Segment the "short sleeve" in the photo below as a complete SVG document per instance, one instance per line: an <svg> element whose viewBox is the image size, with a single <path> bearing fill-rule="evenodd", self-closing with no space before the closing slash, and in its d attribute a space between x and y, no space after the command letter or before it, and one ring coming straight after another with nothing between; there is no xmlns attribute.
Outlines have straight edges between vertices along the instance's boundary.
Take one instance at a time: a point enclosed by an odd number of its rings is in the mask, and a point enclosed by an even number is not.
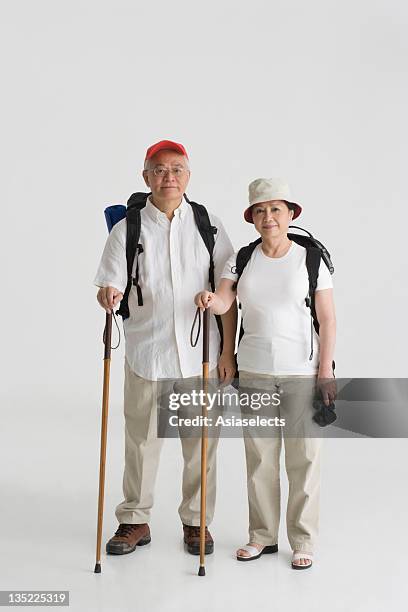
<svg viewBox="0 0 408 612"><path fill-rule="evenodd" d="M94 285L101 287L113 286L124 294L127 283L127 275L126 252L125 246L126 238L126 220L122 220L113 227L107 239L98 269L94 281Z"/></svg>
<svg viewBox="0 0 408 612"><path fill-rule="evenodd" d="M319 273L317 283L316 291L333 288L333 282L332 277L326 265L322 259L320 262Z"/></svg>
<svg viewBox="0 0 408 612"><path fill-rule="evenodd" d="M222 223L217 217L211 215L210 218L213 225L217 227L217 233L215 237L215 242L213 254L214 262L214 274L215 284L218 285L226 261L232 255L234 250L232 244Z"/></svg>
<svg viewBox="0 0 408 612"><path fill-rule="evenodd" d="M238 277L238 275L236 272L236 266L237 252L236 252L229 258L225 264L223 271L221 275L221 278L225 278L230 280L237 281Z"/></svg>

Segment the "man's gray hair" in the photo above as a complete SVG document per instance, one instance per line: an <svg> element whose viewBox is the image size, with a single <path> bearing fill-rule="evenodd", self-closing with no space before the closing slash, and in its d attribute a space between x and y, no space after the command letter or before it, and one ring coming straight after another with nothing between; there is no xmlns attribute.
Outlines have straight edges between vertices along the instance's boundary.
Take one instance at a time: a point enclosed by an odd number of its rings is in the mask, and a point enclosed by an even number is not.
<svg viewBox="0 0 408 612"><path fill-rule="evenodd" d="M151 159L146 159L144 163L144 170L149 170L151 167ZM183 157L188 170L190 170L190 168L189 161L187 157L183 155L182 157ZM171 150L173 149L168 149Z"/></svg>

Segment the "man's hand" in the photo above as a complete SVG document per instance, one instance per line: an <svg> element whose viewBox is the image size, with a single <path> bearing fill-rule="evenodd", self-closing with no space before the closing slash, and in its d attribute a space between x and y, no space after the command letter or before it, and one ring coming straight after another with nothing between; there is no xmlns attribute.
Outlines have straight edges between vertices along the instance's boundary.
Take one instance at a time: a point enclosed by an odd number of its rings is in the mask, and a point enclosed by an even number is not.
<svg viewBox="0 0 408 612"><path fill-rule="evenodd" d="M225 386L229 385L232 381L234 377L236 369L236 365L234 355L230 353L225 353L223 352L220 356L218 366L220 382Z"/></svg>
<svg viewBox="0 0 408 612"><path fill-rule="evenodd" d="M109 286L110 287L101 287L97 294L97 300L101 307L105 309L109 314L113 309L123 298L123 294L117 289Z"/></svg>

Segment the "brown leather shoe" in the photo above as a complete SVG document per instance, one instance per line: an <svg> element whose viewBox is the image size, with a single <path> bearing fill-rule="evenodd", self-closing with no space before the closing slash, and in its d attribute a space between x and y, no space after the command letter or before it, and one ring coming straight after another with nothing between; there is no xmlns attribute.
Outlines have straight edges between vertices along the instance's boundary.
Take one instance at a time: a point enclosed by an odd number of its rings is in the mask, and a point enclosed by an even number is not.
<svg viewBox="0 0 408 612"><path fill-rule="evenodd" d="M183 524L184 538L184 542L187 546L188 553L195 555L199 555L200 553L199 543L200 539L200 526L191 526ZM213 553L214 547L214 542L212 537L206 526L205 533L205 554L207 555Z"/></svg>
<svg viewBox="0 0 408 612"><path fill-rule="evenodd" d="M120 524L114 536L106 543L106 552L109 554L125 554L133 552L136 548L136 546L142 546L148 544L151 540L149 527L147 523L142 524Z"/></svg>

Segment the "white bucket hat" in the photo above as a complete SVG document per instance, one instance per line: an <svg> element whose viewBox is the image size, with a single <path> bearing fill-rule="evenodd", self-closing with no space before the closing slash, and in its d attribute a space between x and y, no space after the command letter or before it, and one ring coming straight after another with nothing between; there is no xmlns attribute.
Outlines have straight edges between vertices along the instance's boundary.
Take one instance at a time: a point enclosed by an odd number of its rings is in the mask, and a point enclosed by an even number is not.
<svg viewBox="0 0 408 612"><path fill-rule="evenodd" d="M292 201L288 184L284 179L278 178L272 178L268 179L264 178L260 178L251 182L249 186L249 202L250 206L245 210L244 215L245 220L250 223L253 223L252 214L252 206L259 203L274 200L282 200L294 205L295 209L293 219L297 218L302 213L302 207L297 203Z"/></svg>

